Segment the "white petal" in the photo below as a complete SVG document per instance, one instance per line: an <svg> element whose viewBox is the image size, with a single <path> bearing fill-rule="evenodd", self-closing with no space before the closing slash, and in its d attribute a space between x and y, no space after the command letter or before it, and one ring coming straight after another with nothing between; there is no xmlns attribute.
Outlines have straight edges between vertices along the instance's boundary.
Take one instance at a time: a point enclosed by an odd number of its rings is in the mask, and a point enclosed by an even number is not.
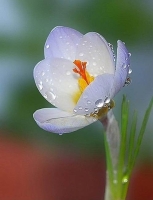
<svg viewBox="0 0 153 200"><path fill-rule="evenodd" d="M125 44L121 41L119 40L118 42L117 55L116 72L115 70L114 83L113 85L111 97L114 97L117 92L125 85L125 82L127 78L129 70L130 64L129 54L127 48L126 50Z"/></svg>
<svg viewBox="0 0 153 200"><path fill-rule="evenodd" d="M83 35L77 31L73 29L65 27L55 27L50 33L46 41L44 49L45 58L50 58L55 57L68 59L72 61L74 61L76 52L76 48L78 43L80 39Z"/></svg>
<svg viewBox="0 0 153 200"><path fill-rule="evenodd" d="M65 112L56 108L45 108L36 111L33 116L37 124L43 129L47 131L60 134L72 132L82 128L96 121L96 119L92 117L88 117L71 114L67 112Z"/></svg>
<svg viewBox="0 0 153 200"><path fill-rule="evenodd" d="M115 70L114 59L112 51L105 39L100 35L97 33L90 32L83 36L79 43L78 48L77 47L76 59L87 62L87 69L90 74L94 76L101 75L99 74L107 73L114 74Z"/></svg>
<svg viewBox="0 0 153 200"><path fill-rule="evenodd" d="M73 62L66 60L57 58L55 59L46 59L42 61L37 64L34 70L34 78L39 91L50 103L59 108L62 110L73 112L73 108L75 107L76 103L75 95L79 94L80 90L78 84L77 77L76 79L77 74L75 74L72 69L76 66L72 63Z"/></svg>
<svg viewBox="0 0 153 200"><path fill-rule="evenodd" d="M99 101L104 102L107 97L110 98L110 91L112 87L113 79L114 81L114 76L110 74L104 74L96 77L94 81L85 89L78 102L74 110L75 113L79 115L80 114L84 114L82 115L88 114L90 114L96 111L94 110L97 109L97 105L96 102Z"/></svg>

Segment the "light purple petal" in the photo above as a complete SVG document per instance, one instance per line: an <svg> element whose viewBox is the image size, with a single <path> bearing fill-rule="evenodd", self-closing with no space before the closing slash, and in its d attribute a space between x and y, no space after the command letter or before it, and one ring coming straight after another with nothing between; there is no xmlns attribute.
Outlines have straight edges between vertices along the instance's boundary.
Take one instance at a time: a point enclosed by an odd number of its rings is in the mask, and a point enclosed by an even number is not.
<svg viewBox="0 0 153 200"><path fill-rule="evenodd" d="M44 49L45 58L53 58L51 57L64 58L73 61L75 60L76 48L79 42L83 35L79 32L71 28L59 26L60 27L55 27L50 33L46 41Z"/></svg>
<svg viewBox="0 0 153 200"><path fill-rule="evenodd" d="M60 134L72 132L82 128L96 121L96 119L92 117L88 117L77 115L72 114L72 113L65 112L56 108L45 108L43 109L37 110L33 115L34 118L37 124L43 129L47 131Z"/></svg>
<svg viewBox="0 0 153 200"><path fill-rule="evenodd" d="M83 114L83 115L87 114L91 114L91 113L95 112L95 111L99 106L97 108L97 102L100 101L104 103L104 102L107 97L110 98L110 91L112 87L112 84L114 79L114 75L110 74L104 74L96 77L94 81L85 89L78 102L75 108L74 109L74 113L79 114Z"/></svg>
<svg viewBox="0 0 153 200"><path fill-rule="evenodd" d="M118 93L121 88L125 85L125 82L127 78L129 70L130 64L130 58L129 60L130 55L127 50L124 43L123 42L119 40L117 44L118 44L117 51L117 58L116 69L114 79L114 83L112 88L111 97L112 98L114 97L116 93Z"/></svg>
<svg viewBox="0 0 153 200"><path fill-rule="evenodd" d="M92 32L85 34L80 41L77 50L76 55L76 59L80 60L84 62L87 62L87 70L91 75L95 76L100 75L104 73L114 74L115 70L115 66L114 59L112 51L110 47L106 41L102 36L97 33L93 32Z"/></svg>

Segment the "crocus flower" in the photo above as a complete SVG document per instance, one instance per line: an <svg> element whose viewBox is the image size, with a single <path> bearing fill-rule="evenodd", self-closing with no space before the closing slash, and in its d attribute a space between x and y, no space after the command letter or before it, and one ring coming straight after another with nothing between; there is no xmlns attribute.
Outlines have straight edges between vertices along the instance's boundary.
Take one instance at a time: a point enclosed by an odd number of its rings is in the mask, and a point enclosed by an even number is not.
<svg viewBox="0 0 153 200"><path fill-rule="evenodd" d="M128 75L131 71L129 67L129 60L130 54L127 50L124 43L119 40L117 50L117 60L115 65L115 55L111 44L106 42L106 40L99 34L94 32L90 32L84 35L73 29L65 27L55 27L49 35L45 44L44 51L45 59L39 62L34 69L34 76L35 82L40 92L46 100L57 108L44 108L36 111L33 116L36 122L42 129L56 133L61 134L75 131L88 125L104 117L111 108L114 107L114 103L112 99L124 85L129 83L130 79Z"/></svg>

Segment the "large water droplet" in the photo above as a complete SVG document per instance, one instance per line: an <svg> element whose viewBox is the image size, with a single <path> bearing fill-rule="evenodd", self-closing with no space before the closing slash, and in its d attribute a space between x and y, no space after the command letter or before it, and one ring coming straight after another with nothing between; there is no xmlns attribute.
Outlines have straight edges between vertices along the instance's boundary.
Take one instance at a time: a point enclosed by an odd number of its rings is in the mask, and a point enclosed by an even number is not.
<svg viewBox="0 0 153 200"><path fill-rule="evenodd" d="M102 99L98 99L95 103L95 106L98 108L103 108L101 107L105 104L104 103Z"/></svg>

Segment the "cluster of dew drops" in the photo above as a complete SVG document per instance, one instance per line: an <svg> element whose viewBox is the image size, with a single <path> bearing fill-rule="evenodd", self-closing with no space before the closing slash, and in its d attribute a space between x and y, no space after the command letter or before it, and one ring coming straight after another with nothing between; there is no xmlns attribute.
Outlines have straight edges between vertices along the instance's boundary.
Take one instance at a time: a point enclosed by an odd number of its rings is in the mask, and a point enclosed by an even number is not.
<svg viewBox="0 0 153 200"><path fill-rule="evenodd" d="M132 81L130 77L129 76L132 72L132 68L131 70L129 63L128 65L125 63L124 62L122 66L123 68L124 69L129 68L128 75L124 85L125 86L129 85ZM113 45L110 43L108 43L108 45L110 48L113 54L114 62L116 61L116 57L114 53ZM129 51L128 56L125 60L127 61L131 56L131 54ZM125 45L125 42L122 43Z"/></svg>

